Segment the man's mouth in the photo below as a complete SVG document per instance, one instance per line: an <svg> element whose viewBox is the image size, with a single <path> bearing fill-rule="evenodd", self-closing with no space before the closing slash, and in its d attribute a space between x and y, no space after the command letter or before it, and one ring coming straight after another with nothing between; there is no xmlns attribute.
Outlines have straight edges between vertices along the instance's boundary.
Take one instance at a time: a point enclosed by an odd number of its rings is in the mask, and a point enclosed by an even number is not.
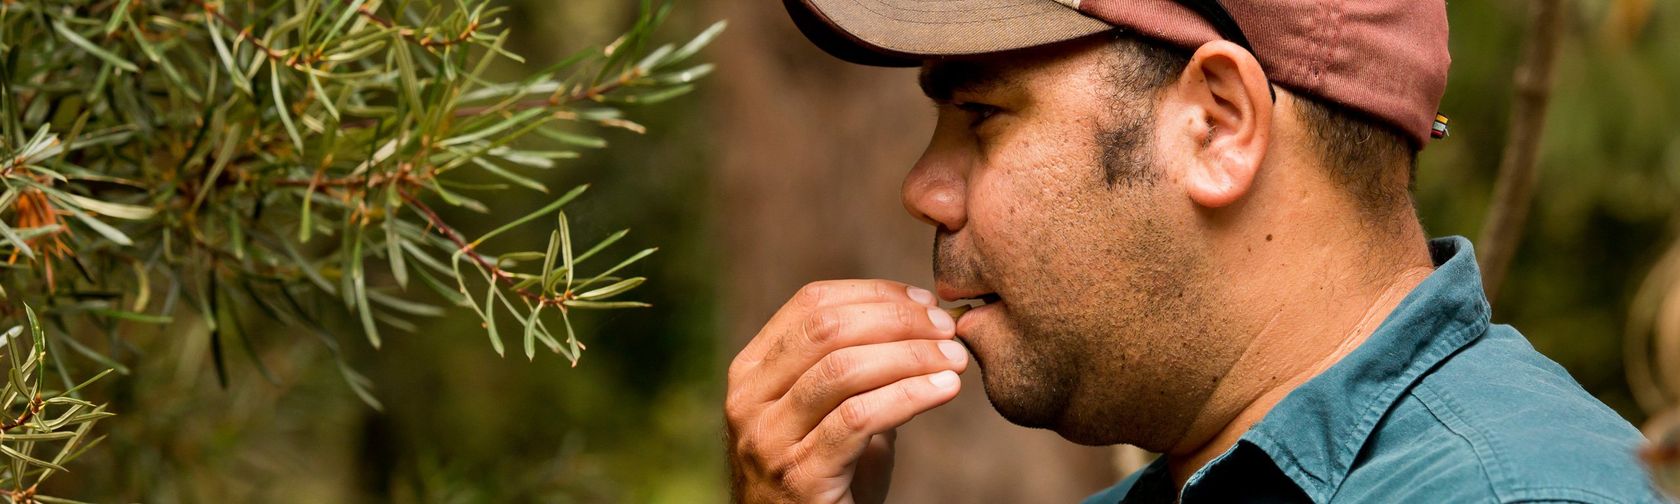
<svg viewBox="0 0 1680 504"><path fill-rule="evenodd" d="M975 296L955 300L960 304L945 309L954 319L958 319L970 310L990 304L998 303L1002 301L1000 297L995 293L988 293Z"/></svg>
<svg viewBox="0 0 1680 504"><path fill-rule="evenodd" d="M957 306L943 308L958 324L958 334L955 339L968 349L970 354L974 356L973 348L968 339L963 336L963 328L961 318L971 310L990 305L999 305L1003 300L995 293L988 293L956 300Z"/></svg>

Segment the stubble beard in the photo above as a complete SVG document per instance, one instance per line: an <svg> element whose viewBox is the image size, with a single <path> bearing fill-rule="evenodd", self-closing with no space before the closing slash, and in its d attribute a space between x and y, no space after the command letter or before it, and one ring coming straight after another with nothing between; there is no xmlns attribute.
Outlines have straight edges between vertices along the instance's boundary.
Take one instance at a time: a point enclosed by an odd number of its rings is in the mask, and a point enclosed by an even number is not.
<svg viewBox="0 0 1680 504"><path fill-rule="evenodd" d="M1235 358L1213 308L1212 279L1204 252L1179 232L1183 224L1154 218L1150 192L1159 173L1148 153L1147 121L1127 121L1099 131L1097 145L1107 187L1093 188L1135 204L1119 229L1058 227L1032 239L1009 241L1035 244L1042 248L1020 256L1035 264L989 264L979 243L971 243L967 256L952 246L950 236L943 231L935 238L935 271L939 278L978 281L1000 291L1003 326L976 329L998 333L974 339L983 343L973 348L989 402L1003 417L1021 426L1052 429L1071 441L1087 445L1132 444L1163 452L1181 440ZM1129 177L1114 178L1116 166ZM1119 230L1106 238L1089 235ZM1014 277L981 279L984 274Z"/></svg>

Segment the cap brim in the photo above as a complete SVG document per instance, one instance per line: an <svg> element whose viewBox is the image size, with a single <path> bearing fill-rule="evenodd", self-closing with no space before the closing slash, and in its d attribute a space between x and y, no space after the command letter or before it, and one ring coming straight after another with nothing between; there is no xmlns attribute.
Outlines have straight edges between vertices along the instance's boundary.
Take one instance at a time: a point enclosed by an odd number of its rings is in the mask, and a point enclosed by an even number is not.
<svg viewBox="0 0 1680 504"><path fill-rule="evenodd" d="M924 59L1000 52L1060 42L1110 30L1112 26L1051 0L782 0L798 28L815 44L827 52L845 61L874 66L918 66Z"/></svg>

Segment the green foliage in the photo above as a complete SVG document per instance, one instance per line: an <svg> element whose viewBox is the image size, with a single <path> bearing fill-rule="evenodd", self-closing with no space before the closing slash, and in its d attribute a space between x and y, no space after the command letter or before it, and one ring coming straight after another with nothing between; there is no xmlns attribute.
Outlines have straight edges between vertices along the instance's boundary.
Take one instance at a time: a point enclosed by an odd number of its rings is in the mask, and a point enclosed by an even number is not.
<svg viewBox="0 0 1680 504"><path fill-rule="evenodd" d="M48 342L34 312L25 305L26 324L13 326L0 335L0 348L7 356L0 364L6 366L6 378L0 389L0 404L5 408L0 414L0 449L9 463L0 466L0 493L10 502L73 502L36 493L41 483L55 474L67 471L63 466L99 442L103 437L91 437L92 428L99 420L112 416L105 407L80 398L79 391L110 372L104 372L73 386L63 374L58 375L62 385L47 382Z"/></svg>
<svg viewBox="0 0 1680 504"><path fill-rule="evenodd" d="M516 335L526 359L535 359L538 344L576 364L585 346L572 324L573 311L645 307L646 303L621 299L647 280L621 273L655 249L619 254L609 248L627 235L621 230L594 241L579 241L561 208L584 193L586 184L570 188L539 209L477 237L468 237L437 208L452 207L496 219L491 203L502 190L551 192L538 175L607 144L598 134L606 129L646 132L622 113L624 106L656 104L688 92L712 67L689 60L724 28L720 22L685 44L648 48L648 38L671 8L644 1L641 15L625 34L606 46L586 49L514 82L485 77L495 61L524 62L505 47L504 8L486 0L309 0L266 2L27 0L0 4L0 286L1 305L12 313L26 303L42 308L43 327L71 351L124 374L122 334L146 326L170 332L202 323L218 379L227 384L225 351L236 340L258 372L273 381L245 322L257 315L319 338L354 393L378 409L367 380L348 367L332 331L336 318L350 317L375 348L384 329L417 330L416 320L445 314L423 290L477 314L496 354L504 353L504 335ZM544 250L488 252L531 221L555 222Z"/></svg>

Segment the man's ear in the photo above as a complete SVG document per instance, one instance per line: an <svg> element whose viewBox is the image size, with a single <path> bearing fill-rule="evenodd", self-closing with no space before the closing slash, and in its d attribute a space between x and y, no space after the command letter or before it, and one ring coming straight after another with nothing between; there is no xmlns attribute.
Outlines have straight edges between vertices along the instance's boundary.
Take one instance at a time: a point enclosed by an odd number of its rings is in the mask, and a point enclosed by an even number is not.
<svg viewBox="0 0 1680 504"><path fill-rule="evenodd" d="M1213 209L1230 205L1249 193L1265 155L1270 135L1273 100L1269 84L1259 63L1248 51L1233 43L1221 40L1202 45L1194 54L1182 74L1173 98L1180 102L1182 114L1175 117L1196 153L1185 167L1184 180L1188 195L1199 205Z"/></svg>

